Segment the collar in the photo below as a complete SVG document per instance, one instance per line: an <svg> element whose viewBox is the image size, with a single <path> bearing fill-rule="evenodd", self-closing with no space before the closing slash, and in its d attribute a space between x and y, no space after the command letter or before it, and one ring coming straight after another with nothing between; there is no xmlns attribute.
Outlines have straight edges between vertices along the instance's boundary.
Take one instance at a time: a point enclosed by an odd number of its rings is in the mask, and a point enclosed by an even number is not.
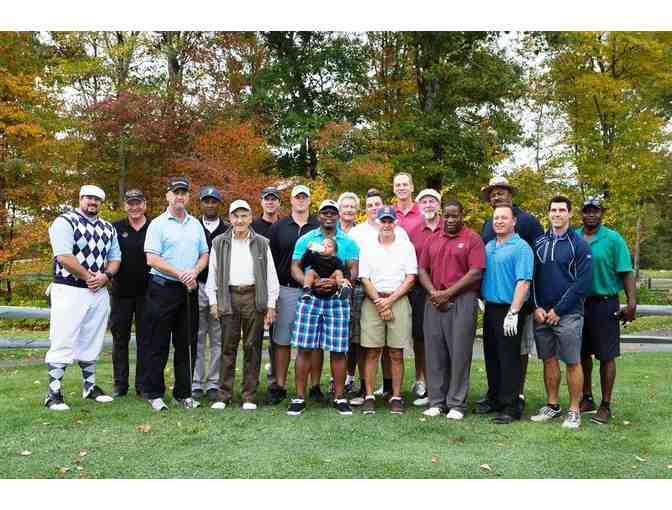
<svg viewBox="0 0 672 510"><path fill-rule="evenodd" d="M87 221L93 224L97 222L99 218L98 215L91 217L87 215L79 208L75 209L76 213Z"/></svg>
<svg viewBox="0 0 672 510"><path fill-rule="evenodd" d="M187 223L189 220L191 216L185 209L185 217L183 221L180 221L177 217L173 216L171 212L170 211L170 207L167 207L165 213L166 213L169 220L173 220L181 224Z"/></svg>
<svg viewBox="0 0 672 510"><path fill-rule="evenodd" d="M394 209L396 213L400 214L405 217L406 216L420 212L419 207L419 205L415 202L413 202L413 206L411 207L407 213L404 213L399 206L399 204L397 201L394 205Z"/></svg>
<svg viewBox="0 0 672 510"><path fill-rule="evenodd" d="M454 239L462 236L465 232L466 227L463 225L459 231L453 235L449 234L444 230L443 225L441 228L441 235L446 238L450 239Z"/></svg>
<svg viewBox="0 0 672 510"><path fill-rule="evenodd" d="M598 228L593 235L590 240L586 241L591 244L597 241L607 237L607 231L603 224L600 224ZM582 226L578 231L582 238L584 234L584 227Z"/></svg>
<svg viewBox="0 0 672 510"><path fill-rule="evenodd" d="M441 214L437 215L437 225L435 229L431 229L427 223L426 219L422 225L422 230L429 230L433 232L435 232L443 227L443 218Z"/></svg>
<svg viewBox="0 0 672 510"><path fill-rule="evenodd" d="M309 215L306 224L309 225L318 225L319 227L319 222L315 216ZM298 225L294 219L291 213L286 217L289 223L292 224Z"/></svg>
<svg viewBox="0 0 672 510"><path fill-rule="evenodd" d="M514 232L512 236L508 239L501 243L500 246L502 245L517 244L521 238L520 238L519 234L518 234ZM497 237L495 237L495 242L496 246L498 241Z"/></svg>

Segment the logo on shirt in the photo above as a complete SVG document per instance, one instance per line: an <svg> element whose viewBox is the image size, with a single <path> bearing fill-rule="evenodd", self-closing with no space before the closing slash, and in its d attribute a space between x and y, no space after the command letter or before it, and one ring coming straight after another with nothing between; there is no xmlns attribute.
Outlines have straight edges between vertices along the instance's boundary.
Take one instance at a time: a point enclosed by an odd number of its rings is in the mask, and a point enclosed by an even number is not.
<svg viewBox="0 0 672 510"><path fill-rule="evenodd" d="M464 243L460 243L456 246L460 249L462 249L464 247Z"/></svg>
<svg viewBox="0 0 672 510"><path fill-rule="evenodd" d="M129 234L127 233L129 232L124 231L121 233L121 237L126 238L127 238Z"/></svg>

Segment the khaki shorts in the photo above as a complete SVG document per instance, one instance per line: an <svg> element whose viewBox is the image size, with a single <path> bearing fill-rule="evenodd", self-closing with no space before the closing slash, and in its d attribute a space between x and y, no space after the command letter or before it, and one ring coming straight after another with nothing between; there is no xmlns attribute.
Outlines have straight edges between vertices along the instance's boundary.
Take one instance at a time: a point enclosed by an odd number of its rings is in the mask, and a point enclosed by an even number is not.
<svg viewBox="0 0 672 510"><path fill-rule="evenodd" d="M392 348L396 348L403 349L411 346L412 330L411 308L407 296L403 296L392 305L392 311L395 319L391 321L383 321L377 313L375 305L368 297L364 299L362 306L361 317L361 337L360 342L363 347L370 348L381 348L385 346Z"/></svg>

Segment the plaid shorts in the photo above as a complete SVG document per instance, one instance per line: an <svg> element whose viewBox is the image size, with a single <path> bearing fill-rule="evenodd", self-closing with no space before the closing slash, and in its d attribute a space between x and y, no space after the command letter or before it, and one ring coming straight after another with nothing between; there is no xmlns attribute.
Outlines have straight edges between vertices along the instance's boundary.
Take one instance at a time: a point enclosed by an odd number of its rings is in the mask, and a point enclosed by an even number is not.
<svg viewBox="0 0 672 510"><path fill-rule="evenodd" d="M292 344L293 348L312 349L321 349L328 352L347 352L349 345L350 299L328 298L319 298L311 296L309 301L300 300L297 302L296 315L292 333Z"/></svg>

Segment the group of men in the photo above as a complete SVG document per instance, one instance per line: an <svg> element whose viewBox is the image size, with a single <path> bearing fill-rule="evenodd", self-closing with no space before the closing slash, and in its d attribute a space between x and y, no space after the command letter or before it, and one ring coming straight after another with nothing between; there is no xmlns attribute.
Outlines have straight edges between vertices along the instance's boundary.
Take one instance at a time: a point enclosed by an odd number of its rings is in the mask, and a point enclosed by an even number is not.
<svg viewBox="0 0 672 510"><path fill-rule="evenodd" d="M379 395L393 415L403 413L404 350L413 348L415 364L414 405L427 407L423 414L461 420L466 414L472 356L480 298L484 303L483 343L488 383L487 395L476 403L477 414L495 413L494 423L507 424L522 417L527 359L534 343L544 364L544 380L549 400L531 420L541 423L563 415L559 405L559 360L565 362L571 402L563 427L578 428L582 412L596 411L593 422L608 423L619 345L619 319L633 321L636 309L634 276L627 247L618 233L602 225L604 205L593 197L582 205L583 228L575 231L570 226L572 203L564 196L553 197L548 208L550 227L545 233L537 219L513 204L514 189L505 178L495 177L480 191L494 211L479 235L464 225L464 206L455 199L444 200L436 189L424 189L415 196L411 174L399 173L393 178L394 206L384 205L382 192L370 189L365 198L366 222L356 223L361 199L351 191L320 203L316 217L310 215L311 189L301 184L291 190L289 215L280 218L281 194L272 186L261 191L262 215L254 220L249 202L235 199L228 207L228 222L219 213L224 199L213 185L200 189L200 220L187 212L192 186L187 178L173 178L167 183L167 211L152 220L146 217L146 197L137 189L125 193L126 218L111 224L98 216L105 192L94 185L80 188L80 208L60 215L49 228L54 260L50 335L51 347L46 356L50 383L44 405L53 410L67 410L60 384L67 366L77 360L83 373L83 397L104 403L127 394L129 387L129 343L134 319L137 353L134 389L157 411L166 410L164 373L172 341L175 383L172 396L182 407L193 408L208 400L212 409L223 409L233 403L237 353L241 342L244 355L240 395L244 411L257 409L264 331L269 328L268 403L278 404L286 400L291 348L295 348L295 393L289 403L287 415L303 414L307 400L326 401L320 382L325 351L330 357L332 404L340 415L352 415L352 406L361 406L363 414L375 414ZM110 397L94 382L97 362L109 316L113 338L114 389ZM602 401L598 409L593 400L590 379L593 355L600 360ZM629 304L621 311L617 295L624 287ZM379 363L383 373L383 386L375 390ZM357 370L361 386L353 387ZM111 282L111 300L105 287Z"/></svg>

